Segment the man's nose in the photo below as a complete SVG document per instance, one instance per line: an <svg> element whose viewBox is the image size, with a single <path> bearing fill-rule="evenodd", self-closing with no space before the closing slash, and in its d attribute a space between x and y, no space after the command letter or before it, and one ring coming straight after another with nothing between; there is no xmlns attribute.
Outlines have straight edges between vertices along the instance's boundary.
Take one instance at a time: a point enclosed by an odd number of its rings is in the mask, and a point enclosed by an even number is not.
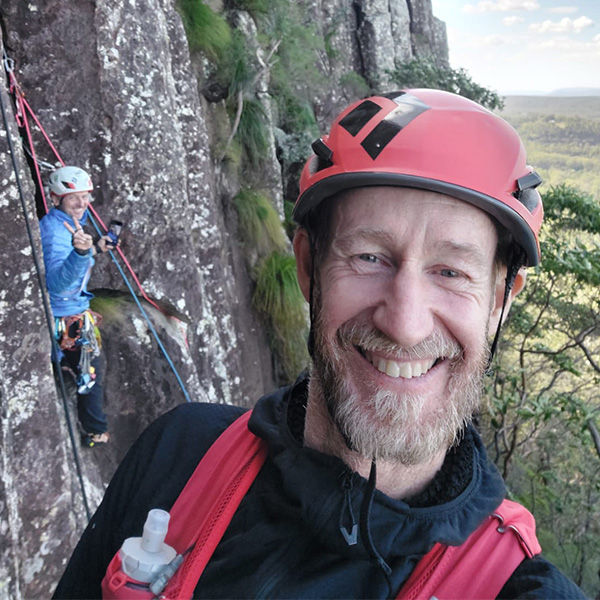
<svg viewBox="0 0 600 600"><path fill-rule="evenodd" d="M434 316L433 299L425 277L417 272L412 272L408 269L397 271L394 277L390 279L383 295L376 307L373 318L376 327L398 345L406 348L414 346L432 334L434 327Z"/></svg>

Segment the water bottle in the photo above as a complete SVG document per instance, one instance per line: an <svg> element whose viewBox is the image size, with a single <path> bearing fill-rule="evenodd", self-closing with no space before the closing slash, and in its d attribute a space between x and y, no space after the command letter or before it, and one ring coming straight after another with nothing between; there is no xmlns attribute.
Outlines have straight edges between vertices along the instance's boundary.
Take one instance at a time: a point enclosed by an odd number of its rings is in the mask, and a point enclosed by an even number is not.
<svg viewBox="0 0 600 600"><path fill-rule="evenodd" d="M132 537L125 540L120 550L111 562L102 583L103 599L108 600L115 600L127 598L146 599L154 598L160 593L183 560L176 550L164 542L167 533L170 516L168 512L160 509L151 509L148 514L143 530L143 537Z"/></svg>

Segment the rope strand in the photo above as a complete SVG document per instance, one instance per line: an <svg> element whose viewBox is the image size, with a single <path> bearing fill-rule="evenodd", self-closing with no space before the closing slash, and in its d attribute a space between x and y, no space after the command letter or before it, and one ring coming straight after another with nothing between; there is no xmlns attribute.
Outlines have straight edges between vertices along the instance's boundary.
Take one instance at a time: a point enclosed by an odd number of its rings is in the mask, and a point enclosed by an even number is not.
<svg viewBox="0 0 600 600"><path fill-rule="evenodd" d="M9 152L11 158L27 232L31 248L38 281L40 287L44 311L50 337L52 341L52 354L58 376L63 406L65 412L68 431L72 447L77 474L82 494L84 508L89 522L91 514L85 489L79 456L77 449L74 432L68 409L67 395L62 370L58 361L58 346L54 337L53 324L49 306L44 291L44 284L41 272L41 265L36 250L31 229L31 226L27 212L27 207L19 174L19 164L15 153L9 126L2 92L0 90L0 106L8 144Z"/></svg>

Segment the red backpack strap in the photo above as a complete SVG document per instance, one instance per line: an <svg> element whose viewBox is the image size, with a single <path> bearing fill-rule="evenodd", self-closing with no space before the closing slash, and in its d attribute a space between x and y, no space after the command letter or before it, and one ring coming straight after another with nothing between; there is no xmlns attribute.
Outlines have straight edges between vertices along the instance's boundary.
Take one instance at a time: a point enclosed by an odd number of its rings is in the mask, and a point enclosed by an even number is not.
<svg viewBox="0 0 600 600"><path fill-rule="evenodd" d="M434 597L439 600L462 599L495 599L508 579L524 558L531 558L542 551L535 534L535 521L530 512L519 504L505 499L495 512L459 546L446 546L438 543L422 559L396 597L403 600L429 600Z"/></svg>
<svg viewBox="0 0 600 600"><path fill-rule="evenodd" d="M162 594L166 598L190 598L205 567L222 537L239 505L261 468L267 456L267 443L250 432L247 425L252 411L248 411L227 428L210 448L198 465L170 511L171 517L166 542L182 554L194 545L188 556Z"/></svg>

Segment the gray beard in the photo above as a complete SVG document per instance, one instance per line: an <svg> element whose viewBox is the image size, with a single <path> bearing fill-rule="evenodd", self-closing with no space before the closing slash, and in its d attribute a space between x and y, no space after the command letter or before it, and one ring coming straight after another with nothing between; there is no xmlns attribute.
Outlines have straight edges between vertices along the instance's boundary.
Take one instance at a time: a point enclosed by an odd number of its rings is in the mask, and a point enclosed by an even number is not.
<svg viewBox="0 0 600 600"><path fill-rule="evenodd" d="M426 463L456 443L465 427L471 422L473 413L479 406L489 351L484 332L480 343L481 350L469 369L465 363L462 349L455 340L445 338L438 331L416 346L408 349L400 348L379 331L368 324L357 323L340 327L333 343L323 335L323 316L317 311L315 322L315 346L312 376L333 421L349 448L364 458L387 461L412 466ZM417 359L434 356L446 357L452 362L447 402L435 408L426 407L427 398L419 395L399 394L372 386L369 397L363 398L353 390L349 381L344 355L354 351L354 345L366 351L379 352L399 358Z"/></svg>

